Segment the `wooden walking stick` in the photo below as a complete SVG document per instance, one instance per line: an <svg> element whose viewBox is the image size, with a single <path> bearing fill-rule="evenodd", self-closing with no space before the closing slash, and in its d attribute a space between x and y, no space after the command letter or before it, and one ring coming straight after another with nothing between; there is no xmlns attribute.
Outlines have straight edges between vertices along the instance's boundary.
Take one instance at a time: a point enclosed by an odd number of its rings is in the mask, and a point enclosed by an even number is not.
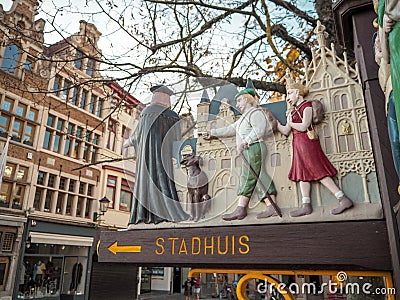
<svg viewBox="0 0 400 300"><path fill-rule="evenodd" d="M256 178L258 183L259 183L265 193L266 193L268 200L277 214L281 217L282 217L282 214L280 209L272 199L266 188L263 183L254 170L243 154L242 150L240 153L240 155L241 157L252 173Z"/></svg>

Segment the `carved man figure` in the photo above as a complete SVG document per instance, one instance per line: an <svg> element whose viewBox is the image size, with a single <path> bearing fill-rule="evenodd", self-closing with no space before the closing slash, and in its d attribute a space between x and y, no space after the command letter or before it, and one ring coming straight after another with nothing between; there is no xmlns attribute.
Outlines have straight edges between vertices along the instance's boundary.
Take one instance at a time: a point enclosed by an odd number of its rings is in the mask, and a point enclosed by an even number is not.
<svg viewBox="0 0 400 300"><path fill-rule="evenodd" d="M124 147L134 146L136 151L136 180L133 193L134 197L129 224L136 224L140 222L157 224L163 221L179 222L188 219L189 215L185 213L180 204L173 178L172 153L173 142L180 139L180 134L179 117L175 112L170 109L170 97L174 91L163 85L157 85L150 89L153 93L151 104L142 111L139 122L134 133L130 137L124 144Z"/></svg>
<svg viewBox="0 0 400 300"><path fill-rule="evenodd" d="M311 185L311 181L319 181L330 191L335 195L339 202L339 206L330 212L335 215L339 214L352 207L354 203L348 198L344 194L333 181L332 177L336 175L337 171L328 159L322 150L320 143L318 139L312 139L308 136L307 131L312 124L312 103L302 98L308 94L308 90L300 83L294 83L287 86L287 102L295 108L287 115L287 124L284 126L278 122L278 130L287 137L292 131L293 135L292 146L293 150L292 165L288 177L295 182L299 182L302 198L302 207L289 213L293 217L297 217L311 214L313 210L310 197Z"/></svg>
<svg viewBox="0 0 400 300"><path fill-rule="evenodd" d="M398 48L400 47L400 3L395 1L375 0L374 3L375 9L378 15L377 25L378 29L377 36L375 40L375 59L379 67L379 81L385 95L388 121L388 132L391 144L392 155L399 182L398 189L400 195L400 133L399 135L400 115L400 68L398 65L400 61L400 53ZM400 208L400 200L393 209L397 213Z"/></svg>
<svg viewBox="0 0 400 300"><path fill-rule="evenodd" d="M208 132L203 133L203 137L206 139L213 137L221 137L236 136L236 140L237 150L242 153L260 179L268 189L268 194L270 194L273 201L275 201L276 190L271 178L267 174L264 169L264 164L267 150L263 140L263 135L268 124L264 114L261 109L257 108L258 103L256 93L253 88L247 88L239 92L235 97L237 101L236 107L241 111L242 115L237 121L229 126L212 130ZM232 213L223 215L222 219L228 221L237 219L240 220L247 216L247 205L255 189L260 200L266 200L267 195L257 182L257 179L251 171L249 167L243 162L241 171L238 194L239 197L237 209ZM267 218L276 215L274 208L268 204L265 211L257 215L257 218Z"/></svg>

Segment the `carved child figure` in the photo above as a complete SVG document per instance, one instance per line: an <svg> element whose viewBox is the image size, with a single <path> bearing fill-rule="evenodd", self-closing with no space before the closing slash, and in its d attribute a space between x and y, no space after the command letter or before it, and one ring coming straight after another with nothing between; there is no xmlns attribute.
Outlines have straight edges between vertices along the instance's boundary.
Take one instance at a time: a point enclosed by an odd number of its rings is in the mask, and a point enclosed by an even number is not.
<svg viewBox="0 0 400 300"><path fill-rule="evenodd" d="M292 165L288 177L295 182L299 182L302 198L302 207L289 213L293 217L297 217L311 214L313 210L310 197L311 185L311 181L319 181L330 191L335 195L339 202L339 206L330 212L335 215L340 214L353 206L353 202L340 190L331 177L336 175L337 171L328 159L322 150L320 143L318 139L310 139L306 131L311 129L312 121L312 103L302 98L308 94L308 90L300 83L294 83L287 86L287 102L295 108L287 115L287 124L284 126L278 122L278 130L287 137L292 131L293 135L292 146L293 150Z"/></svg>

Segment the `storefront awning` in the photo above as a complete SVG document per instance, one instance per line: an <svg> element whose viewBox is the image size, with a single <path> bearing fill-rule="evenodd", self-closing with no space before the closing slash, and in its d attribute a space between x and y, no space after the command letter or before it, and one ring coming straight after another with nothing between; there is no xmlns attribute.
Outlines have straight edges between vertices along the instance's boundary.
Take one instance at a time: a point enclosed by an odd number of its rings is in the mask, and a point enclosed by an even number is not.
<svg viewBox="0 0 400 300"><path fill-rule="evenodd" d="M88 247L92 246L93 242L93 237L76 236L70 235L53 234L40 232L30 232L31 243L52 244L64 245L83 246L88 246Z"/></svg>

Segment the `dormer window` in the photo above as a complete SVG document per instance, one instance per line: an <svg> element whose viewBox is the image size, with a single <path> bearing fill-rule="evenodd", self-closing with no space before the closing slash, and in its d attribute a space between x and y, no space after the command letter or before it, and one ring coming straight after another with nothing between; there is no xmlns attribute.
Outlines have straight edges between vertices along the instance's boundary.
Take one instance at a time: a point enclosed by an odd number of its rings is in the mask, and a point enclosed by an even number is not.
<svg viewBox="0 0 400 300"><path fill-rule="evenodd" d="M1 67L2 70L15 75L20 57L21 52L19 47L16 44L12 43L8 45L7 44L5 51Z"/></svg>

